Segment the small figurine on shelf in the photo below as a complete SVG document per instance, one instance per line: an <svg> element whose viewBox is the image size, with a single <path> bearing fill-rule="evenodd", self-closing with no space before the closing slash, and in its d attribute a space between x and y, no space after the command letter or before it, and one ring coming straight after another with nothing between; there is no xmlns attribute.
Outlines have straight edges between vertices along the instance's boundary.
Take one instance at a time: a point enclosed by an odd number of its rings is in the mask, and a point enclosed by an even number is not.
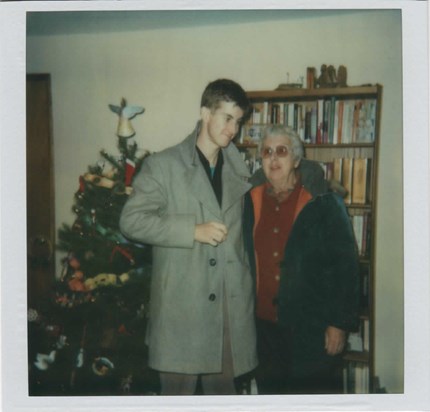
<svg viewBox="0 0 430 412"><path fill-rule="evenodd" d="M347 71L346 66L340 65L336 73L336 68L332 65L321 64L320 75L315 81L315 86L320 88L339 87L347 87Z"/></svg>
<svg viewBox="0 0 430 412"><path fill-rule="evenodd" d="M327 68L328 78L329 76L329 82L331 87L335 87L337 84L336 70L333 65L329 65Z"/></svg>
<svg viewBox="0 0 430 412"><path fill-rule="evenodd" d="M340 87L347 87L347 70L345 66L341 65L340 65L338 69L337 76L337 86Z"/></svg>
<svg viewBox="0 0 430 412"><path fill-rule="evenodd" d="M322 64L321 67L320 71L320 75L317 80L316 83L317 86L321 88L328 87L330 87L331 83L331 81L327 66L326 64Z"/></svg>
<svg viewBox="0 0 430 412"><path fill-rule="evenodd" d="M306 85L308 89L311 89L315 88L316 84L316 71L315 67L307 67L307 83Z"/></svg>

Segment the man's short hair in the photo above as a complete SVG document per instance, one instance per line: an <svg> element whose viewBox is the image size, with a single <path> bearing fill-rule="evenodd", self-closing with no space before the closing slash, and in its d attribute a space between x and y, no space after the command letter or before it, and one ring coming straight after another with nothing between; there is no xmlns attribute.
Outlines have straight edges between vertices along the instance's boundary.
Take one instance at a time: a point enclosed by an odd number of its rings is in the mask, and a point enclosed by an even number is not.
<svg viewBox="0 0 430 412"><path fill-rule="evenodd" d="M221 102L233 102L243 110L244 114L244 119L250 111L250 103L245 91L243 89L238 83L228 79L218 79L208 84L202 95L201 102L201 107L205 107L213 111L219 107Z"/></svg>

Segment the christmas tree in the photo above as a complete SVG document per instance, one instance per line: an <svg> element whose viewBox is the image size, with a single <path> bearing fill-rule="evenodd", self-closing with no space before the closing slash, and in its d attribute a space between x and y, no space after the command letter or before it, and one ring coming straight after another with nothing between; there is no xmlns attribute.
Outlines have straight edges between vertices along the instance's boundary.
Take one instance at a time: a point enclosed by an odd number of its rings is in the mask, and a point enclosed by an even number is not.
<svg viewBox="0 0 430 412"><path fill-rule="evenodd" d="M46 314L29 308L29 338L30 394L39 395L89 394L100 395L156 392L157 384L145 365L145 348L144 339L151 267L151 251L149 246L132 242L124 237L119 231L119 215L130 193L133 178L139 170L148 152L139 155L138 146L134 139L135 132L130 120L145 110L139 106L128 106L124 98L120 106L109 105L110 109L117 114L119 119L117 132L119 156L113 156L101 149L100 160L94 165L88 167L88 171L79 177L78 189L75 194L73 208L76 218L72 225L63 224L58 233L58 250L67 253L62 262L62 271L56 283L51 304L46 307Z"/></svg>

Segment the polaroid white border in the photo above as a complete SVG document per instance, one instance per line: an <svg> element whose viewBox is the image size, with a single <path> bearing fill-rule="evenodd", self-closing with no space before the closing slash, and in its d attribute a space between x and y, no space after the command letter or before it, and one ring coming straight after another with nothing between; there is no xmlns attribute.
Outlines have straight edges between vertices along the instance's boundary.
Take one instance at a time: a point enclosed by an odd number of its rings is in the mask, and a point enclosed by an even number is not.
<svg viewBox="0 0 430 412"><path fill-rule="evenodd" d="M1 303L2 328L1 333L3 411L20 411L135 411L209 411L364 410L430 410L430 384L429 235L429 216L428 69L428 3L419 1L296 1L286 2L281 0L263 1L172 1L84 1L6 2L0 3L0 100L1 176ZM403 89L404 119L404 156L405 314L405 394L349 395L345 396L317 395L300 396L168 397L29 397L27 393L27 367L26 328L27 316L25 282L26 266L25 153L25 84L26 62L26 11L137 10L247 9L310 9L314 8L325 9L401 9L403 30Z"/></svg>

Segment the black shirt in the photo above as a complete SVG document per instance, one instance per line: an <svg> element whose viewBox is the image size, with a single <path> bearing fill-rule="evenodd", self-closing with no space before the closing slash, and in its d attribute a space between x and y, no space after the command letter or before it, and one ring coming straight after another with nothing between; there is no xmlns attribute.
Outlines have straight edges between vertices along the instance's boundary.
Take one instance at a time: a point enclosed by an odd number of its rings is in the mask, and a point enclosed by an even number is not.
<svg viewBox="0 0 430 412"><path fill-rule="evenodd" d="M222 175L223 157L222 152L220 149L214 171L212 172L209 162L199 148L196 145L196 149L199 156L201 162L207 174L209 180L211 184L220 207L222 203Z"/></svg>

